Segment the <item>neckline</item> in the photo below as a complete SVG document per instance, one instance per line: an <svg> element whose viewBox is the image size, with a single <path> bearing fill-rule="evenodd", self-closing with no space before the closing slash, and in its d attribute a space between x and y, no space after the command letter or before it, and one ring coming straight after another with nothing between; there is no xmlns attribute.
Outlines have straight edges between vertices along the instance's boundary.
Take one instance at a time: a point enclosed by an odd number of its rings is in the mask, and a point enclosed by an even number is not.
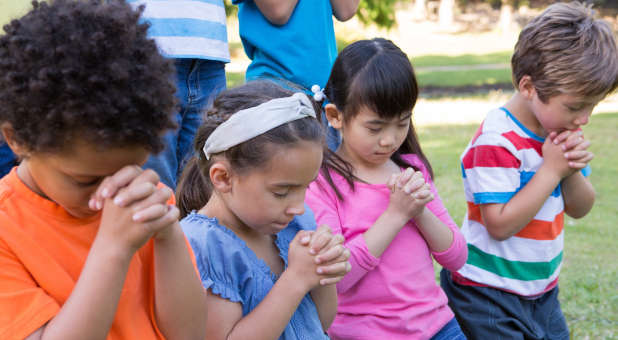
<svg viewBox="0 0 618 340"><path fill-rule="evenodd" d="M545 141L545 138L539 136L533 132L529 129L514 116L509 110L504 107L500 107L501 110L505 112L510 119L521 129L528 135L532 138L542 143Z"/></svg>
<svg viewBox="0 0 618 340"><path fill-rule="evenodd" d="M12 189L20 201L24 202L33 207L32 210L45 215L51 218L75 225L87 225L92 223L101 219L101 211L100 211L93 215L85 218L79 218L72 215L63 207L55 202L38 194L31 189L21 180L17 174L17 165L4 178Z"/></svg>
<svg viewBox="0 0 618 340"><path fill-rule="evenodd" d="M263 259L259 258L255 252L249 247L245 241L241 238L232 230L221 224L218 218L205 215L193 210L188 216L207 220L211 226L213 226L220 230L237 242L253 263L256 266L265 274L270 277L274 284L280 276L276 275ZM281 231L275 234L275 246L279 252L279 256L284 263L284 271L288 266L287 258L282 255L284 255L284 250L285 250L287 254L287 250L282 247L283 245L280 236Z"/></svg>

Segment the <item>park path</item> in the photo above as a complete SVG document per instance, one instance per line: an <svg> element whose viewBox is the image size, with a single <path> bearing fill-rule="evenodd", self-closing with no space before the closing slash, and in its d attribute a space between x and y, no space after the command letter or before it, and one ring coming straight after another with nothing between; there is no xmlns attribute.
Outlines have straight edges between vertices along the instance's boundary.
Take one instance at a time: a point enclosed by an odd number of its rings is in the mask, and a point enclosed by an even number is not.
<svg viewBox="0 0 618 340"><path fill-rule="evenodd" d="M487 98L471 99L452 99L448 98L438 99L428 99L420 98L415 107L413 117L415 125L420 126L426 126L448 124L467 124L480 123L484 118L487 112L504 104L512 95L513 91L497 91L490 92ZM609 96L595 107L592 115L607 113L618 113L618 92Z"/></svg>

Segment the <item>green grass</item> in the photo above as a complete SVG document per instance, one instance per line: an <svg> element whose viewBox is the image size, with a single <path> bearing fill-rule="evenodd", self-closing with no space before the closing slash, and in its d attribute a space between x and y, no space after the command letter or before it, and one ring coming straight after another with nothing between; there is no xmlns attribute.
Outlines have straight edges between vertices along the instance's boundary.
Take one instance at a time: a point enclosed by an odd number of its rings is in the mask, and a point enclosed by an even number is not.
<svg viewBox="0 0 618 340"><path fill-rule="evenodd" d="M591 149L596 156L591 164L592 170L591 180L597 192L597 196L594 208L585 218L579 220L565 219L565 242L564 261L560 279L560 301L570 329L572 339L618 339L618 262L616 258L616 251L618 235L618 180L618 148L612 147L618 128L618 113L594 115L589 125L584 128L586 136L591 142ZM419 137L424 150L430 160L436 175L435 182L441 197L454 220L460 225L465 213L465 206L459 161L460 154L477 128L477 125L446 125L437 127L424 127L419 129Z"/></svg>
<svg viewBox="0 0 618 340"><path fill-rule="evenodd" d="M486 70L474 70L452 71L422 71L417 72L417 79L420 87L429 86L444 87L467 86L479 86L489 84L511 83L511 73L509 69L488 69ZM227 72L227 82L228 88L234 87L244 82L244 73L239 73Z"/></svg>
<svg viewBox="0 0 618 340"><path fill-rule="evenodd" d="M232 88L243 84L245 80L245 76L244 72L226 72L227 88Z"/></svg>
<svg viewBox="0 0 618 340"><path fill-rule="evenodd" d="M510 63L510 59L513 51L502 51L504 52L499 52L482 55L467 54L455 56L435 55L428 55L413 57L412 56L411 61L414 67L446 66L476 65L483 64L495 64Z"/></svg>
<svg viewBox="0 0 618 340"><path fill-rule="evenodd" d="M447 87L456 86L477 86L489 84L494 84L511 83L511 73L510 69L506 68L504 69L490 69L472 70L450 71L428 71L418 70L416 73L418 82L420 87L429 86Z"/></svg>

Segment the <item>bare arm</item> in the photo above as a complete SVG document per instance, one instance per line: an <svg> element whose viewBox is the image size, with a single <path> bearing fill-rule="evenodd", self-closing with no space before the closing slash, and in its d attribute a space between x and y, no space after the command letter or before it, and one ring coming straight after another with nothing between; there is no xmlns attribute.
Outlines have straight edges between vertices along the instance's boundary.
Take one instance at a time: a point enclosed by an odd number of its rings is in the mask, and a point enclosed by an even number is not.
<svg viewBox="0 0 618 340"><path fill-rule="evenodd" d="M314 261L314 256L310 254L307 247L301 244L301 238L307 237L308 233L300 231L292 241L288 253L288 266L263 300L246 316L242 318L242 307L239 303L233 302L211 294L207 298L207 306L209 310L215 310L207 320L207 329L208 339L217 340L250 339L261 340L274 340L279 338L304 297L308 292L319 284L320 277L317 273L317 265Z"/></svg>
<svg viewBox="0 0 618 340"><path fill-rule="evenodd" d="M112 324L132 254L97 239L93 244L81 274L71 294L57 315L43 327L33 333L25 339L31 340L38 339L105 339Z"/></svg>
<svg viewBox="0 0 618 340"><path fill-rule="evenodd" d="M563 178L574 171L569 166L568 161L565 157L561 145L555 144L550 135L545 141L542 147L543 163L527 184L520 190L505 204L484 204L480 207L482 218L489 234L496 240L502 241L516 234L531 222Z"/></svg>
<svg viewBox="0 0 618 340"><path fill-rule="evenodd" d="M274 25L281 26L286 24L290 18L297 4L298 0L254 0L256 5L262 14L270 23Z"/></svg>
<svg viewBox="0 0 618 340"><path fill-rule="evenodd" d="M114 320L118 303L132 257L152 236L155 232L171 225L178 217L166 208L166 202L171 196L171 190L159 189L155 186L159 179L153 171L142 171L138 166L127 166L113 176L106 179L103 184L123 177L123 184L118 195L125 198L122 202L112 201L109 195L101 204L103 210L100 227L74 289L56 316L44 326L30 335L27 339L105 339ZM135 212L139 212L142 216L136 217Z"/></svg>
<svg viewBox="0 0 618 340"><path fill-rule="evenodd" d="M480 208L484 224L492 238L500 241L505 240L516 234L530 222L538 212L552 192L558 185L560 181L560 177L542 167L539 170L526 185L505 204L483 204Z"/></svg>
<svg viewBox="0 0 618 340"><path fill-rule="evenodd" d="M592 153L587 150L591 142L585 139L582 130L571 132L565 132L556 137L555 141L562 144L562 149L566 151L565 156L568 160L572 173L562 180L562 189L565 205L565 213L574 218L580 218L586 215L591 209L594 203L595 197L595 192L590 180L582 175L581 169L585 168L594 157Z"/></svg>
<svg viewBox="0 0 618 340"><path fill-rule="evenodd" d="M577 172L564 179L562 183L562 189L565 205L565 213L571 217L575 218L579 218L583 217L591 210L595 200L595 191L591 183L588 178L584 177L580 171Z"/></svg>
<svg viewBox="0 0 618 340"><path fill-rule="evenodd" d="M311 296L316 306L321 323L324 331L328 330L335 318L337 310L337 292L336 287L333 283L332 285L319 286L310 291Z"/></svg>
<svg viewBox="0 0 618 340"><path fill-rule="evenodd" d="M425 182L421 172L414 172L413 168L408 168L400 175L394 175L389 182L389 186L395 188L397 180L399 184L400 189L394 189L391 194L388 208L363 235L366 244L368 249L374 257L380 257L402 228L407 224L410 219L414 218L424 210L427 203L433 199L429 187Z"/></svg>
<svg viewBox="0 0 618 340"><path fill-rule="evenodd" d="M346 21L352 18L355 14L358 8L359 0L331 0L331 5L333 9L334 15L339 21Z"/></svg>
<svg viewBox="0 0 618 340"><path fill-rule="evenodd" d="M452 231L428 209L424 208L423 212L417 216L415 220L419 230L432 252L444 252L451 246L454 237Z"/></svg>
<svg viewBox="0 0 618 340"><path fill-rule="evenodd" d="M284 272L264 299L259 303L257 307L243 318L241 304L225 299L210 293L207 298L207 308L216 312L210 314L207 320L207 332L209 340L229 340L240 339L273 340L278 339L281 335L301 301L308 291L298 282L299 280L288 272Z"/></svg>
<svg viewBox="0 0 618 340"><path fill-rule="evenodd" d="M204 339L206 332L206 294L192 263L183 232L177 222L166 228L164 238L160 231L155 240L154 245L155 267L155 311L157 322L163 334L169 339Z"/></svg>

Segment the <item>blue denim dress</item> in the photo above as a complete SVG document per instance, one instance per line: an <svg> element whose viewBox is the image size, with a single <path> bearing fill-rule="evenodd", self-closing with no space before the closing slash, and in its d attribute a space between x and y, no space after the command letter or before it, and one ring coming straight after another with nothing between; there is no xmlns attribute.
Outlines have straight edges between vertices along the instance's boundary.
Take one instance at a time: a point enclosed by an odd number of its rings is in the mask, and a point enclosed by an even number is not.
<svg viewBox="0 0 618 340"><path fill-rule="evenodd" d="M238 302L242 305L243 317L253 310L266 296L273 286L277 279L265 262L257 257L244 241L237 237L231 230L220 224L216 218L211 218L193 211L180 222L195 255L203 286L211 289L212 293L234 302ZM308 339L316 340L329 338L322 329L316 307L309 294L306 294L279 339L283 340ZM294 219L287 228L277 233L275 243L279 250L279 254L287 269L289 244L299 230L315 230L315 222L312 213L307 209L307 213Z"/></svg>

